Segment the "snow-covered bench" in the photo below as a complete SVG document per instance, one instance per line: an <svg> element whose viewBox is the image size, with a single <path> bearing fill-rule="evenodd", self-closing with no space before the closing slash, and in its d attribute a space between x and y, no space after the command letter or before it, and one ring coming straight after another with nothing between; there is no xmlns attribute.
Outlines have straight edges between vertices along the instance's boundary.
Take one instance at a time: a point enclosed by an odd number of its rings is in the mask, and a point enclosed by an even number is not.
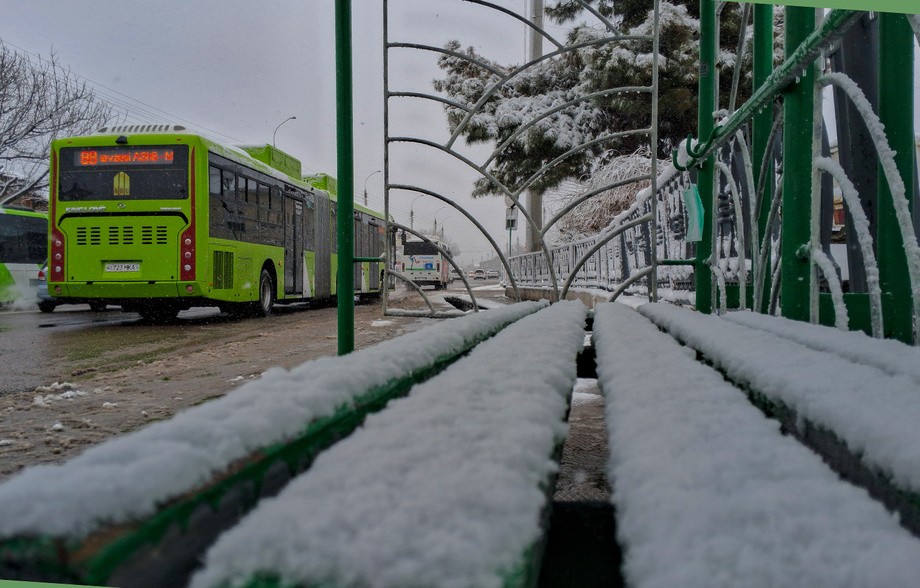
<svg viewBox="0 0 920 588"><path fill-rule="evenodd" d="M361 430L321 455L310 470L290 484L277 498L263 503L235 528L221 537L207 555L205 568L194 577L191 587L348 586L466 586L480 588L533 585L540 558L543 521L547 513L559 452L567 431L568 399L576 377L575 358L583 346L586 309L580 302L562 302L516 322L434 378L414 388L409 395L368 418Z"/></svg>
<svg viewBox="0 0 920 588"><path fill-rule="evenodd" d="M612 481L625 580L630 587L809 586L915 586L920 580L920 542L899 524L898 519L862 489L840 480L818 457L793 438L783 435L777 422L766 418L737 387L726 381L722 374L697 360L697 352L753 396L775 402L832 431L863 459L906 486L920 476L918 432L920 397L916 381L880 365L897 365L886 352L877 360L866 359L874 354L850 351L851 360L840 359L840 349L800 343L740 324L774 320L763 317L731 321L663 304L641 306L640 314L621 305L603 305L597 310L593 325L599 380L605 396L610 446L609 477ZM801 332L797 326L781 322L779 328ZM649 317L672 336L662 333L642 315ZM812 326L808 337L824 340ZM908 356L916 350L901 348Z"/></svg>
<svg viewBox="0 0 920 588"><path fill-rule="evenodd" d="M351 432L366 416L438 372L510 324L546 306L542 303L521 303L441 323L345 356L308 362L290 371L275 369L226 396L129 435L110 440L61 465L48 465L31 468L0 486L0 578L60 581L127 586L181 586L213 538L236 523L259 499L275 494L295 475L309 466L318 452Z"/></svg>

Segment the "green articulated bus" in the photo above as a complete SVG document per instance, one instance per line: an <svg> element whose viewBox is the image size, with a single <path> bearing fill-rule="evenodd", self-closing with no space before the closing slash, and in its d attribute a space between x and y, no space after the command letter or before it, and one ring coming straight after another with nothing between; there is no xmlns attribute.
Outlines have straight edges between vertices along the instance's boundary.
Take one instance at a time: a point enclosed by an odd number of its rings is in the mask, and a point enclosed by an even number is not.
<svg viewBox="0 0 920 588"><path fill-rule="evenodd" d="M192 306L214 306L233 314L267 316L275 304L330 298L336 296L336 180L324 174L302 177L300 161L269 145L227 147L176 125L124 125L99 129L94 135L55 140L52 147L48 286L53 297L110 303L149 319L167 319ZM384 250L385 226L383 215L356 205L354 217L356 257L380 257ZM355 264L355 294L377 294L384 283L382 262Z"/></svg>
<svg viewBox="0 0 920 588"><path fill-rule="evenodd" d="M35 302L35 290L38 280L38 273L42 265L47 259L47 243L48 221L46 213L10 208L0 208L0 303L9 303L20 299Z"/></svg>

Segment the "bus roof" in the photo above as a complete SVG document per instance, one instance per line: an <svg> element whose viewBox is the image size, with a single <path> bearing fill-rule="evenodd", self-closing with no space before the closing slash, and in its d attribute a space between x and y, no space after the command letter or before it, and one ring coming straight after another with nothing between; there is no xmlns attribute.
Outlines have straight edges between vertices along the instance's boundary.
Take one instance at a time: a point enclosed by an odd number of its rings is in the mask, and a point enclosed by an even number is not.
<svg viewBox="0 0 920 588"><path fill-rule="evenodd" d="M134 125L118 125L102 127L90 135L58 139L54 141L55 147L74 139L90 139L94 137L129 135L150 135L164 137L183 135L201 140L209 150L227 158L254 168L278 179L293 183L309 192L324 191L333 201L337 199L337 183L336 178L327 174L318 174L311 176L301 176L301 161L269 144L259 145L227 145L214 138L189 129L181 125L169 124L138 124ZM383 219L383 213L354 203L355 209L379 218Z"/></svg>

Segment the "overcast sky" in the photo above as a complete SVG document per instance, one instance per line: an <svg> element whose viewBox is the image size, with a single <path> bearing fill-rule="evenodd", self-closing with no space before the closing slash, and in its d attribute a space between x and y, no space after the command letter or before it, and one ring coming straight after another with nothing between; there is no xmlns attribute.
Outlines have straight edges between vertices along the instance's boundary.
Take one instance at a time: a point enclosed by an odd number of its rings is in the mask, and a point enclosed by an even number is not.
<svg viewBox="0 0 920 588"><path fill-rule="evenodd" d="M336 175L334 15L334 0L164 0L154 3L96 0L89 2L0 0L0 39L15 48L46 57L53 48L61 64L91 82L104 97L131 106L133 122L175 122L203 130L228 143L270 143L276 126L290 116L297 116L277 130L277 146L302 160L304 173L324 172ZM526 60L526 27L508 16L461 0L390 0L389 42L410 42L441 46L453 38L498 62L515 65ZM355 187L360 196L366 182L371 207L383 210L383 173L383 148L382 1L353 0ZM469 199L475 173L443 154L422 147L397 144L391 147L390 182L427 187L463 203L487 228L503 249L508 245L508 233L504 231L505 204L502 198ZM432 230L434 221L461 247L465 264L490 256L488 243L466 219L432 198L395 190L391 195L391 212L399 223L408 224L410 207L415 213L415 229ZM414 99L390 99L390 134L443 140L448 133L441 105ZM431 80L441 75L434 53L396 49L390 51L390 91L432 91ZM492 0L525 15L530 0ZM551 33L563 37L565 32L547 23ZM482 161L482 150L468 153Z"/></svg>
<svg viewBox="0 0 920 588"><path fill-rule="evenodd" d="M0 0L0 39L13 47L46 57L53 49L61 64L94 83L103 96L129 105L135 113L130 122L174 122L193 126L229 143L270 143L276 126L290 116L297 116L277 130L277 146L302 160L304 172L336 173L334 1L252 0L164 0L154 3L96 0L92 2ZM525 53L525 28L512 18L457 0L390 0L390 40L442 45L452 38L474 46L488 57L507 63L522 63ZM383 208L383 173L373 173L383 168L382 1L353 0L355 99L355 189L362 194L366 177L371 207ZM440 155L396 145L392 152L390 182L427 186L466 203L502 246L507 247L503 198L473 201L468 197L475 175ZM431 229L434 219L463 248L465 263L488 257L488 244L459 213L441 208L444 203L405 192L391 194L391 211L399 222L408 224L410 204L415 213L415 227ZM420 104L419 100L391 100L391 134L443 138L447 132L441 106ZM435 54L400 50L391 52L390 90L431 90L431 80L439 74ZM524 0L497 0L500 4L524 13L529 2Z"/></svg>

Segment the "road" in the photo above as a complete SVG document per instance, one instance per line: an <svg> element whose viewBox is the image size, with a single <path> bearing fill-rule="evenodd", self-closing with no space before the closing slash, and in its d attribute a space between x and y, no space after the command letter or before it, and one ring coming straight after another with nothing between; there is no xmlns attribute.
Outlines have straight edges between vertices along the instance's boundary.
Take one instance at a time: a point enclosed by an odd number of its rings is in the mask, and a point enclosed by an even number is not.
<svg viewBox="0 0 920 588"><path fill-rule="evenodd" d="M277 306L268 318L239 319L220 314L214 309L200 308L183 311L175 321L158 325L143 321L137 314L118 311L92 312L88 306L64 306L47 315L36 311L0 311L0 359L4 368L0 384L0 481L31 464L61 461L109 437L137 429L152 421L167 419L181 411L220 396L276 366L289 369L310 360L337 354L337 309L333 307ZM430 324L433 319L382 316L378 303L367 303L355 307L355 346L356 350ZM427 308L418 296L403 287L390 295L390 308ZM427 292L441 308L452 308L443 301L444 295L462 290L462 282L455 282L448 291ZM502 290L494 287L487 295L501 297Z"/></svg>

